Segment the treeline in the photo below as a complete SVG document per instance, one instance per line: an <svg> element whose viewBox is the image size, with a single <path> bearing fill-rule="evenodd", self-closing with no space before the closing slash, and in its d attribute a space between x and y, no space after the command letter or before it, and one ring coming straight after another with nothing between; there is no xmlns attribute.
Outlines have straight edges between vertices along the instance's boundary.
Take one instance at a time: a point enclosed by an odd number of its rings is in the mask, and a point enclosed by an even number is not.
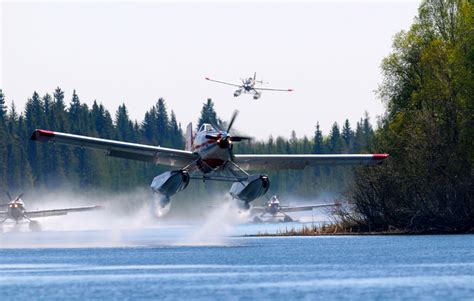
<svg viewBox="0 0 474 301"><path fill-rule="evenodd" d="M409 31L397 34L394 40L392 53L384 59L382 67L384 79L379 89L379 93L388 108L373 141L374 151L382 150L392 156L381 166L358 173L352 195L356 206L356 215L348 217L365 229L378 230L399 229L417 232L465 232L474 230L474 186L473 182L474 168L474 18L472 2L459 0L426 0L420 5L418 15Z"/></svg>
<svg viewBox="0 0 474 301"><path fill-rule="evenodd" d="M147 163L108 157L101 152L61 145L37 143L28 140L33 131L38 128L96 137L182 149L184 148L184 138L182 128L173 111L169 112L164 100L160 98L145 114L141 122L131 121L125 104L120 105L113 116L109 112L104 106L95 101L91 107L81 101L75 90L67 104L63 90L57 88L54 93L41 96L35 92L27 102L23 112L19 113L13 104L7 110L5 96L0 89L0 129L2 134L0 138L0 190L16 192L40 189L62 189L67 186L77 190L92 189L110 191L123 191L138 187L147 187L153 178L168 168ZM309 153L347 153L364 152L373 141L374 132L367 114L354 127L346 120L341 127L335 122L329 134L324 136L317 121L314 136L298 138L294 131L289 139L282 137L271 137L267 140L238 143L233 150L237 153L279 153L284 154ZM271 176L271 193L313 198L322 192L339 193L345 190L351 182L352 170L348 168L331 168L326 167L297 171L263 171ZM214 103L209 98L203 105L196 129L204 122L215 124L222 128L226 128L226 123L220 119L214 109ZM223 184L206 182L205 184L191 185L183 195L211 191L212 188L222 188L225 192L229 188Z"/></svg>
<svg viewBox="0 0 474 301"><path fill-rule="evenodd" d="M35 129L40 128L69 133L154 145L164 145L176 148L183 148L184 142L182 131L173 111L169 114L164 100L160 98L155 105L146 112L143 120L140 124L130 119L125 104L119 106L113 117L103 105L95 101L90 109L87 104L81 102L79 97L74 90L69 104L66 106L64 92L58 87L52 95L47 94L42 97L35 92L27 102L23 113L18 113L13 103L8 113L5 104L5 97L0 89L0 157L0 186L1 190L22 191L32 189L61 189L67 186L79 188L96 188L122 191L148 182L160 171L159 167L135 161L111 159L100 152L60 145L29 142L30 136Z"/></svg>

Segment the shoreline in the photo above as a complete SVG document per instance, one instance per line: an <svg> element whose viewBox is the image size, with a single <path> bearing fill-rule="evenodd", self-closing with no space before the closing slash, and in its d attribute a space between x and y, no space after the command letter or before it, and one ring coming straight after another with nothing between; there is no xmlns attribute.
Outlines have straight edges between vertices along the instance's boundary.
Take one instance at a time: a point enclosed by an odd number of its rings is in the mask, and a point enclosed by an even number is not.
<svg viewBox="0 0 474 301"><path fill-rule="evenodd" d="M282 231L278 231L275 233L267 233L267 232L252 234L245 234L240 237L280 237L303 236L371 236L380 235L387 236L394 235L392 236L401 235L453 235L474 234L474 229L464 230L465 231L457 230L447 230L443 231L435 229L429 229L417 231L403 230L397 229L381 231L352 231L352 229L348 231L343 227L335 225L330 226L325 226L319 227L315 226L309 227L303 226L302 230L293 228Z"/></svg>

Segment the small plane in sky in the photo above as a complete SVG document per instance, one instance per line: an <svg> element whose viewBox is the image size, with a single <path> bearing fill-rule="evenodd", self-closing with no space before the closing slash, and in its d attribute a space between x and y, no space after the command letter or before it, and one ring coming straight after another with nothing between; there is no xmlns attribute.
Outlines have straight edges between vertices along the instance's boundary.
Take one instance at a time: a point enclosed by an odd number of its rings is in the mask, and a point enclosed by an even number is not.
<svg viewBox="0 0 474 301"><path fill-rule="evenodd" d="M291 222L294 220L286 213L291 212L310 211L316 208L331 207L337 206L341 206L341 203L332 203L312 205L300 206L287 206L281 205L279 200L277 196L273 195L270 200L266 202L266 205L261 207L253 206L250 211L250 216L255 215L252 222L259 223L269 221L273 221L279 218L283 218L282 221L285 222ZM264 220L267 216L270 218Z"/></svg>
<svg viewBox="0 0 474 301"><path fill-rule="evenodd" d="M191 179L222 181L227 181L232 183L229 193L235 199L241 200L240 207L246 210L250 209L250 202L264 195L270 187L270 178L264 173L249 174L248 170L260 170L303 169L308 166L359 165L373 165L381 163L389 154L233 154L232 150L233 144L250 138L230 134L231 129L239 111L235 111L226 130L221 130L215 125L205 123L200 126L197 133L193 136L191 123L187 126L185 150L176 149L104 139L38 129L33 132L31 140L37 141L72 145L77 147L94 149L103 151L109 156L142 161L171 166L173 169L156 176L151 183L151 188L155 196L153 209L157 217L161 216L169 209L170 197L176 193L186 188Z"/></svg>
<svg viewBox="0 0 474 301"><path fill-rule="evenodd" d="M69 208L59 209L45 210L27 211L21 198L23 194L21 194L14 199L13 200L8 192L7 194L10 200L8 204L0 204L0 207L6 207L6 211L0 211L0 232L4 231L3 230L3 224L9 219L13 220L14 224L18 225L22 222L26 221L29 225L29 229L34 232L42 231L39 222L31 219L33 218L64 215L74 212L79 212L97 210L104 208L101 206L93 206L83 207Z"/></svg>
<svg viewBox="0 0 474 301"><path fill-rule="evenodd" d="M262 93L261 91L279 91L290 92L294 89L279 89L271 88L255 87L256 83L266 84L266 82L256 80L256 71L253 77L254 78L250 77L246 79L242 79L242 84L233 83L212 79L208 77L205 78L206 80L222 84L233 86L239 88L233 93L234 97L239 97L242 93L247 94L253 94L253 98L256 100L260 98Z"/></svg>

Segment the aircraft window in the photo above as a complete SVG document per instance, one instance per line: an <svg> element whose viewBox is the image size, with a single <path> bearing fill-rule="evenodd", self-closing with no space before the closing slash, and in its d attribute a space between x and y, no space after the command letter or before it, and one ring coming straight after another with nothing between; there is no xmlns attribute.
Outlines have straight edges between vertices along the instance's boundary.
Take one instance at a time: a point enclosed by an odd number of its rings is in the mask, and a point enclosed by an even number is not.
<svg viewBox="0 0 474 301"><path fill-rule="evenodd" d="M213 129L213 127L211 125L207 124L206 123L205 130L208 131L212 131Z"/></svg>
<svg viewBox="0 0 474 301"><path fill-rule="evenodd" d="M204 127L205 129L204 125L205 124L201 125L200 130L199 128L199 132L204 131Z"/></svg>

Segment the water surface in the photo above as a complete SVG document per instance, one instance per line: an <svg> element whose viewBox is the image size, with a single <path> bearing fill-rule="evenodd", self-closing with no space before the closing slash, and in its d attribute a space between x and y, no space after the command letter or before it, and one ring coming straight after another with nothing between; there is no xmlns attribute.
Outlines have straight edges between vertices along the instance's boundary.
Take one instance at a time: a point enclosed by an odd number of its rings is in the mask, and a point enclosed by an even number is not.
<svg viewBox="0 0 474 301"><path fill-rule="evenodd" d="M195 299L301 299L316 300L349 299L354 300L377 299L409 299L472 300L474 296L474 235L433 236L340 236L318 237L282 237L260 238L230 236L216 243L199 243L176 240L190 230L177 227L173 228L114 233L116 241L107 241L110 234L106 231L82 231L58 233L7 233L2 235L0 241L4 245L0 250L0 300L21 299L164 299L170 300ZM5 242L24 238L35 243L16 249ZM248 232L250 228L239 228L236 232Z"/></svg>

